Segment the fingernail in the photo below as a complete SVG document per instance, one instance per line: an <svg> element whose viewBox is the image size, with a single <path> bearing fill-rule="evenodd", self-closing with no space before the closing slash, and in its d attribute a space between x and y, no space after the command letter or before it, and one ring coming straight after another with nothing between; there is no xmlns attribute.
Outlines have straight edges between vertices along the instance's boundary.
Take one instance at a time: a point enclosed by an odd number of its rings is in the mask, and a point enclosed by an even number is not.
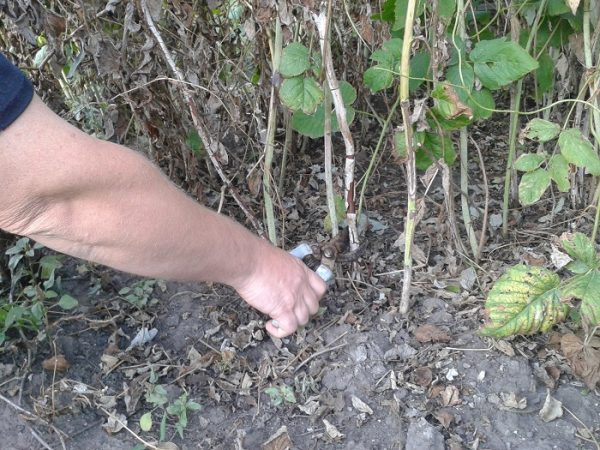
<svg viewBox="0 0 600 450"><path fill-rule="evenodd" d="M279 329L280 327L279 322L276 320L272 320L271 322L273 327Z"/></svg>

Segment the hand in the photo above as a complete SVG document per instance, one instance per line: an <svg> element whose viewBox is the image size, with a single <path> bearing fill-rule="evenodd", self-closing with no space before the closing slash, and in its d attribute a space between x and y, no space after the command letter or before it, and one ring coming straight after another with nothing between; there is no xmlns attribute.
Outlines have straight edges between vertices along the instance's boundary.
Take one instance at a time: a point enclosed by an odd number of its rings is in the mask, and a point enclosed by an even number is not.
<svg viewBox="0 0 600 450"><path fill-rule="evenodd" d="M319 301L326 291L326 284L321 278L309 269L300 260L277 248L265 245L256 256L256 263L254 268L238 286L234 286L239 294L248 304L271 317L266 326L267 331L275 337L282 338L295 332L298 327L306 325L310 317L318 312Z"/></svg>

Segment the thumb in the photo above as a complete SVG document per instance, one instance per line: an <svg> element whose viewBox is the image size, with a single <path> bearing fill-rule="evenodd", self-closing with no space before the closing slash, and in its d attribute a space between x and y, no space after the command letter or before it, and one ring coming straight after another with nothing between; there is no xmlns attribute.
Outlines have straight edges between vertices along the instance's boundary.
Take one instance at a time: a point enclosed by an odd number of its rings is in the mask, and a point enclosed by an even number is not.
<svg viewBox="0 0 600 450"><path fill-rule="evenodd" d="M287 337L295 332L297 328L297 324L293 323L289 320L285 320L285 318L280 318L279 320L275 319L268 321L265 326L268 333L274 337L281 338Z"/></svg>

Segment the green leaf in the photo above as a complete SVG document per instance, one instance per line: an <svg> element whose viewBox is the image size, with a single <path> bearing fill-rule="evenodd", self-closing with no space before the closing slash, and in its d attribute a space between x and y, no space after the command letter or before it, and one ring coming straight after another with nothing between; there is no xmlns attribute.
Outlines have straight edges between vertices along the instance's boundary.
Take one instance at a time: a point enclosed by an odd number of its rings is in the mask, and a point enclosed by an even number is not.
<svg viewBox="0 0 600 450"><path fill-rule="evenodd" d="M462 102L467 102L473 89L475 77L473 66L463 59L460 67L458 64L450 66L447 70L446 75L446 79L452 86Z"/></svg>
<svg viewBox="0 0 600 450"><path fill-rule="evenodd" d="M447 120L452 120L461 117L470 120L472 117L472 110L460 100L453 86L448 83L439 83L432 92L431 96L434 100L434 107L432 108L438 115Z"/></svg>
<svg viewBox="0 0 600 450"><path fill-rule="evenodd" d="M559 290L560 279L558 275L542 267L530 267L523 265L518 265L511 268L498 279L488 295L486 302L486 312L489 318L487 323L481 331L482 335L497 337L505 337L517 334L525 335L548 331L555 324L564 320L570 308L562 302Z"/></svg>
<svg viewBox="0 0 600 450"><path fill-rule="evenodd" d="M309 50L302 44L295 42L290 44L283 49L282 56L280 64L279 71L283 77L288 78L294 77L300 75L310 68Z"/></svg>
<svg viewBox="0 0 600 450"><path fill-rule="evenodd" d="M456 159L456 155L452 140L444 134L429 132L420 132L415 135L416 144L415 161L416 169L425 171L435 160L444 159L447 165L452 165Z"/></svg>
<svg viewBox="0 0 600 450"><path fill-rule="evenodd" d="M382 48L377 50L371 55L371 59L379 63L365 71L363 78L365 85L375 92L388 88L393 84L394 76L398 71L398 64L401 57L402 39L394 38L384 42Z"/></svg>
<svg viewBox="0 0 600 450"><path fill-rule="evenodd" d="M143 431L147 432L151 430L152 426L152 414L151 412L147 412L141 416L139 423L142 430Z"/></svg>
<svg viewBox="0 0 600 450"><path fill-rule="evenodd" d="M541 99L543 94L549 92L552 88L554 84L554 61L550 56L547 50L540 55L538 61L539 67L536 71L537 93L537 98Z"/></svg>
<svg viewBox="0 0 600 450"><path fill-rule="evenodd" d="M549 0L548 2L546 14L549 16L553 16L565 14L571 12L565 0Z"/></svg>
<svg viewBox="0 0 600 450"><path fill-rule="evenodd" d="M145 397L146 401L158 407L163 405L168 402L168 397L167 393L165 389L162 385L154 385L148 392L147 390Z"/></svg>
<svg viewBox="0 0 600 450"><path fill-rule="evenodd" d="M186 405L186 408L189 410L193 411L197 411L202 409L202 407L199 403L192 401L188 401Z"/></svg>
<svg viewBox="0 0 600 450"><path fill-rule="evenodd" d="M264 391L270 398L271 402L274 406L278 406L282 404L283 403L283 399L280 391L279 388L275 387L270 387L264 390Z"/></svg>
<svg viewBox="0 0 600 450"><path fill-rule="evenodd" d="M514 165L516 170L526 172L530 172L540 167L540 166L546 159L545 155L541 154L523 154L516 160Z"/></svg>
<svg viewBox="0 0 600 450"><path fill-rule="evenodd" d="M579 298L582 302L580 307L581 319L592 328L600 324L600 274L597 270L593 270L586 273L573 277L566 285L563 290L564 296Z"/></svg>
<svg viewBox="0 0 600 450"><path fill-rule="evenodd" d="M62 295L58 303L59 306L64 310L70 310L78 306L78 301L74 298L67 294L63 294L65 295Z"/></svg>
<svg viewBox="0 0 600 450"><path fill-rule="evenodd" d="M541 168L524 174L521 179L518 190L519 190L519 201L524 206L530 205L538 201L549 186L551 182L550 174L544 169Z"/></svg>
<svg viewBox="0 0 600 450"><path fill-rule="evenodd" d="M26 313L25 309L21 306L11 306L5 318L4 323L4 329L7 329L20 320Z"/></svg>
<svg viewBox="0 0 600 450"><path fill-rule="evenodd" d="M201 158L203 155L203 144L197 130L191 129L188 133L186 137L186 145L191 149L193 154L198 158Z"/></svg>
<svg viewBox="0 0 600 450"><path fill-rule="evenodd" d="M582 270L586 271L598 268L600 262L596 253L595 247L591 240L585 235L582 233L578 232L573 234L569 233L564 233L561 236L561 244L566 252L574 261L583 263L586 267Z"/></svg>
<svg viewBox="0 0 600 450"><path fill-rule="evenodd" d="M453 18L456 8L456 0L439 0L438 7L437 11L440 17L444 19L450 20Z"/></svg>
<svg viewBox="0 0 600 450"><path fill-rule="evenodd" d="M559 136L561 128L560 125L540 118L533 118L526 126L521 133L527 138L539 142L547 142Z"/></svg>
<svg viewBox="0 0 600 450"><path fill-rule="evenodd" d="M294 112L292 116L292 128L296 131L303 135L310 137L314 139L323 137L324 133L324 109L323 105L319 105L315 113L310 115L305 114L301 111ZM350 106L356 99L356 90L348 82L341 80L339 84L343 100L346 107L346 119L349 125L352 123L355 116L355 110ZM334 108L332 111L332 133L339 132L339 126Z"/></svg>
<svg viewBox="0 0 600 450"><path fill-rule="evenodd" d="M580 130L572 128L561 132L558 141L559 146L562 154L566 160L568 162L586 170L589 173L596 176L600 175L600 160L592 145L582 134Z"/></svg>
<svg viewBox="0 0 600 450"><path fill-rule="evenodd" d="M383 65L377 65L366 70L363 76L363 81L366 86L373 92L377 92L388 88L392 85L394 78L394 74L392 71L392 69Z"/></svg>
<svg viewBox="0 0 600 450"><path fill-rule="evenodd" d="M472 91L471 96L467 101L467 105L470 106L473 112L473 120L488 119L493 114L495 107L495 102L492 94L487 88L483 88L480 90L476 90Z"/></svg>
<svg viewBox="0 0 600 450"><path fill-rule="evenodd" d="M60 255L46 255L40 259L39 263L41 270L41 275L42 279L47 280L53 278L55 270L63 266L61 260L64 258Z"/></svg>
<svg viewBox="0 0 600 450"><path fill-rule="evenodd" d="M566 192L570 189L569 172L569 164L561 154L557 154L552 156L548 164L548 170L552 179L556 184L558 188L561 192Z"/></svg>
<svg viewBox="0 0 600 450"><path fill-rule="evenodd" d="M304 77L300 76L292 78L285 79L281 85L279 94L281 99L284 104L294 111L300 110L306 114L313 114L316 110L318 105L322 103L324 97L323 92L313 77Z"/></svg>
<svg viewBox="0 0 600 450"><path fill-rule="evenodd" d="M288 386L282 386L281 389L282 395L284 400L289 403L296 403L296 398L292 387Z"/></svg>
<svg viewBox="0 0 600 450"><path fill-rule="evenodd" d="M414 93L424 81L423 79L426 78L429 71L430 59L430 54L425 52L418 52L410 59L410 69L409 92Z"/></svg>
<svg viewBox="0 0 600 450"><path fill-rule="evenodd" d="M519 79L529 72L538 68L538 62L534 59L520 46L516 42L504 40L505 38L482 41L478 42L470 55L470 59L474 64L474 70L476 75L485 87L494 90L507 85Z"/></svg>

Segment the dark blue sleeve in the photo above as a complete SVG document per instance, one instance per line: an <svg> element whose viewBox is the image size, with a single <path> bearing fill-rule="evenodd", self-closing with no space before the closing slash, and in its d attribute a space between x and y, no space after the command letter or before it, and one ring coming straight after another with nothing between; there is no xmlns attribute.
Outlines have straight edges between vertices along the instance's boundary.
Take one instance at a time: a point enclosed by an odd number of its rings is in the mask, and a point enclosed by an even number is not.
<svg viewBox="0 0 600 450"><path fill-rule="evenodd" d="M29 104L33 96L33 88L31 82L11 63L0 52L0 131L6 129L10 124L16 120Z"/></svg>

